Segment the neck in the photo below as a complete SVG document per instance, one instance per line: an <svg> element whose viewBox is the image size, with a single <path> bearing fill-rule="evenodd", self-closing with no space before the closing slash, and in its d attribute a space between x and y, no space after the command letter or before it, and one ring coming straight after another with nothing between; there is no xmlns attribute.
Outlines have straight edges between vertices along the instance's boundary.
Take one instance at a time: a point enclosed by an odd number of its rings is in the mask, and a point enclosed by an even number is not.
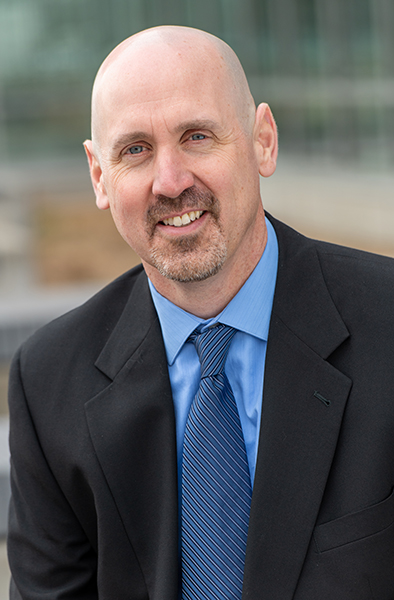
<svg viewBox="0 0 394 600"><path fill-rule="evenodd" d="M184 310L200 318L207 319L214 317L221 312L238 292L253 271L263 254L267 240L267 232L265 226L259 239L250 246L245 256L230 258L217 274L203 281L184 283L173 281L164 277L153 267L143 261L143 265L148 276L159 293Z"/></svg>

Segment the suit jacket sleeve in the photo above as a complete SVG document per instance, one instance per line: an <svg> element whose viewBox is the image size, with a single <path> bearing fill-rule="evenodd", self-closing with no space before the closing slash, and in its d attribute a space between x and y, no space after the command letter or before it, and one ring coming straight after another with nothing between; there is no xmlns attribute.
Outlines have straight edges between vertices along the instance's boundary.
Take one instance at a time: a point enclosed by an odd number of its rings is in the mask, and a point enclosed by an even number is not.
<svg viewBox="0 0 394 600"><path fill-rule="evenodd" d="M52 598L68 598L89 600L97 598L96 573L96 555L92 546L52 473L47 461L42 451L29 410L22 380L20 355L16 355L10 377L10 405L11 427L10 431L12 500L10 506L8 546L10 566L16 578L17 584L12 578L10 596L11 600Z"/></svg>

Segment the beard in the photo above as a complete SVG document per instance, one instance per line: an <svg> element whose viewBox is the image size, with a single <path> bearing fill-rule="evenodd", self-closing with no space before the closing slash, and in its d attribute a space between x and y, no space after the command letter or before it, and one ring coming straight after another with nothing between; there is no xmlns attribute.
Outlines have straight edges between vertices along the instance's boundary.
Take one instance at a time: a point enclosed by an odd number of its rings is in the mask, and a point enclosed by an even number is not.
<svg viewBox="0 0 394 600"><path fill-rule="evenodd" d="M185 190L176 199L158 195L156 204L147 211L147 226L150 239L150 262L165 278L184 283L202 281L216 274L221 268L225 261L227 254L227 249L224 235L220 223L220 208L218 200L210 193L201 191L194 186ZM157 230L156 225L170 212L184 213L186 209L189 212L195 210L200 210L208 212L213 225L209 234L199 232L193 235L189 234L175 239L164 238Z"/></svg>

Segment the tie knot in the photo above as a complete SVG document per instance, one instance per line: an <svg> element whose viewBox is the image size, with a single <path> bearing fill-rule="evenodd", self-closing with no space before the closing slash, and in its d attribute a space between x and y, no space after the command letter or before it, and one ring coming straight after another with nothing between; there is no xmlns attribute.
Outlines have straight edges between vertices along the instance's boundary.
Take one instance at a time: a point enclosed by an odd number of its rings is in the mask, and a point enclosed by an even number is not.
<svg viewBox="0 0 394 600"><path fill-rule="evenodd" d="M201 365L201 378L216 375L223 371L231 341L236 332L234 328L220 323L200 334L197 330L192 333L189 338L194 343Z"/></svg>

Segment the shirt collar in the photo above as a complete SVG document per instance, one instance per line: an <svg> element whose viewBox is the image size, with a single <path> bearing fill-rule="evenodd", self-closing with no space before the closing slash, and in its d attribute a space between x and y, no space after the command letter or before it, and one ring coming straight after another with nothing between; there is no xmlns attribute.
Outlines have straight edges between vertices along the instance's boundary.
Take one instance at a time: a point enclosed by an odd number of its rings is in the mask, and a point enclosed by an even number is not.
<svg viewBox="0 0 394 600"><path fill-rule="evenodd" d="M219 315L209 320L205 320L183 310L158 293L151 281L148 279L152 297L160 322L166 350L168 364L172 365L186 340L198 325L203 325L202 330L214 323L219 322L227 325L263 340L267 340L277 273L278 257L278 246L275 232L270 222L266 219L268 237L266 246L262 256L254 270L236 295Z"/></svg>

